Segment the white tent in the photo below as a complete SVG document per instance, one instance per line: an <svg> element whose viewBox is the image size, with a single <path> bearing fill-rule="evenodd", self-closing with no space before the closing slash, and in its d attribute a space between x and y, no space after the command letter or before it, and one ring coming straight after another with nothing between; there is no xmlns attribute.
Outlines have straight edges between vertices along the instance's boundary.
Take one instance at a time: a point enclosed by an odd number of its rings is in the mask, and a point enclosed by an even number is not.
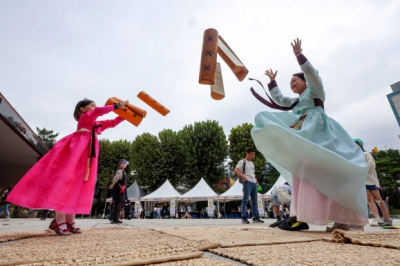
<svg viewBox="0 0 400 266"><path fill-rule="evenodd" d="M287 182L283 177L281 174L275 183L269 191L264 194L264 199L271 199L272 197L271 192L272 194L273 188L274 190L277 186L282 185L286 182Z"/></svg>
<svg viewBox="0 0 400 266"><path fill-rule="evenodd" d="M232 187L219 196L219 200L222 201L237 200L241 200L243 197L243 193L242 188L243 190L243 185L238 181L236 181ZM258 194L258 198L262 198L263 195L259 193Z"/></svg>
<svg viewBox="0 0 400 266"><path fill-rule="evenodd" d="M194 187L189 191L183 195L178 197L178 200L183 201L206 201L209 199L216 199L219 197L218 196L210 187L205 181L202 177L201 180L197 183L195 187Z"/></svg>
<svg viewBox="0 0 400 266"><path fill-rule="evenodd" d="M167 201L175 199L182 195L180 193L176 191L169 181L170 180L166 180L163 185L156 190L152 193L144 197L140 198L141 201Z"/></svg>

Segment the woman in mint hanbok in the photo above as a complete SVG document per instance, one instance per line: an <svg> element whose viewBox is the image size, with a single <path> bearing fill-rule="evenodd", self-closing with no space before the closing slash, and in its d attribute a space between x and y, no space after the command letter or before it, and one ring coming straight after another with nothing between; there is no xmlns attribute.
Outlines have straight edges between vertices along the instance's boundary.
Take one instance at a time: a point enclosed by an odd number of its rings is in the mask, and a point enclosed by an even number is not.
<svg viewBox="0 0 400 266"><path fill-rule="evenodd" d="M270 101L264 99L251 88L253 95L261 102L272 108L291 112L259 112L255 118L255 126L251 131L254 142L257 148L265 157L284 177L292 186L293 190L290 216L296 216L297 221L320 225L326 225L330 220L335 222L333 227L326 230L331 230L335 228L348 229L350 224L361 226L367 224L367 202L365 190L365 185L368 169L363 153L346 131L334 120L326 115L324 108L325 94L323 85L318 73L302 53L301 42L298 38L292 46L302 72L294 74L290 82L290 86L293 92L300 96L296 98L283 96L275 80L278 71L267 70L265 74L271 79L268 86L271 97L267 95Z"/></svg>

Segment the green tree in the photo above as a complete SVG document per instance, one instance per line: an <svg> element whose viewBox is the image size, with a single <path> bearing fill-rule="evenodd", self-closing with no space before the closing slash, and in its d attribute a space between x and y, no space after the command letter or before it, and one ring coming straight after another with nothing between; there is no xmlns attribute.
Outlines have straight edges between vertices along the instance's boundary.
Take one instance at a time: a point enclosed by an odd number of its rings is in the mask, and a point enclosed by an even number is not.
<svg viewBox="0 0 400 266"><path fill-rule="evenodd" d="M184 165L182 163L183 158L181 154L177 137L177 133L169 129L165 129L158 134L160 144L159 171L160 175L164 178L168 178L171 183L175 187L182 184L184 180L182 174Z"/></svg>
<svg viewBox="0 0 400 266"><path fill-rule="evenodd" d="M376 153L372 153L375 159L376 169L380 183L384 191L389 198L389 205L395 208L400 208L400 155L399 150L388 149L390 150L380 151Z"/></svg>
<svg viewBox="0 0 400 266"><path fill-rule="evenodd" d="M251 135L251 130L254 126L248 122L231 129L228 139L229 141L229 152L230 164L234 168L240 160L245 158L246 154L246 149L250 147L256 148ZM265 193L276 181L279 176L279 172L271 165L267 162L264 156L258 151L256 151L256 155L253 161L255 168L255 174L259 182L263 189L261 193Z"/></svg>
<svg viewBox="0 0 400 266"><path fill-rule="evenodd" d="M134 172L134 176L141 185L149 186L150 189L156 189L165 181L167 177L161 176L160 171L160 143L157 137L148 133L144 133L136 137L131 146L130 153L131 162L131 166Z"/></svg>
<svg viewBox="0 0 400 266"><path fill-rule="evenodd" d="M108 189L109 185L111 184L120 159L125 159L130 162L125 171L127 174L128 181L128 185L133 182L131 172L132 167L131 166L130 149L131 143L126 140L120 140L111 142L106 139L99 140L100 147L100 151L98 161L98 170L97 181L96 185L95 198L99 200L106 195L110 195L110 191Z"/></svg>
<svg viewBox="0 0 400 266"><path fill-rule="evenodd" d="M36 126L37 133L39 138L44 142L46 146L50 149L54 146L57 140L56 141L56 137L60 134L58 133L54 133L54 131L52 130L48 130L45 128L41 129L37 127Z"/></svg>
<svg viewBox="0 0 400 266"><path fill-rule="evenodd" d="M183 174L185 178L185 183L188 187L192 187L203 177L208 184L212 187L214 187L224 175L224 167L223 163L226 159L227 155L227 144L226 137L221 126L215 121L208 120L201 122L197 122L193 125L186 125L183 129L178 132L178 137L180 152L185 160L183 161L184 167Z"/></svg>
<svg viewBox="0 0 400 266"><path fill-rule="evenodd" d="M100 141L99 139L100 151L98 161L98 171L96 188L106 188L110 185L110 181L115 172L115 167L114 163L111 158L113 157L112 154L112 142L111 142L107 139L101 139Z"/></svg>

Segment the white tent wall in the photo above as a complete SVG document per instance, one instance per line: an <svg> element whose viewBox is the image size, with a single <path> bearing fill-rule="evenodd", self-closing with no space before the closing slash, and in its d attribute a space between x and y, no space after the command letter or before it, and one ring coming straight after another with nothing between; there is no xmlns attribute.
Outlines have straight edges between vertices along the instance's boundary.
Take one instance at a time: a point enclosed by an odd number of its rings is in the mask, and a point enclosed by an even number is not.
<svg viewBox="0 0 400 266"><path fill-rule="evenodd" d="M225 205L225 202L231 201L235 200L240 201L243 199L243 185L237 180L231 188L223 193L224 194L219 195L219 201L223 201ZM261 199L263 203L263 194L258 193L258 199ZM265 216L260 213L260 216ZM225 206L224 207L224 208L226 212Z"/></svg>
<svg viewBox="0 0 400 266"><path fill-rule="evenodd" d="M181 195L180 193L176 191L169 181L170 180L166 180L161 187L160 187L156 190L150 194L144 197L140 198L141 201L156 201L165 202L176 199Z"/></svg>
<svg viewBox="0 0 400 266"><path fill-rule="evenodd" d="M222 194L218 196L219 200L222 201L229 202L227 201L238 200L242 200L243 198L243 193L242 188L243 190L243 186L240 182L236 181L233 186ZM258 198L263 198L263 195L259 193L258 194Z"/></svg>
<svg viewBox="0 0 400 266"><path fill-rule="evenodd" d="M282 185L286 182L287 182L281 174L275 183L271 188L269 191L262 195L264 195L264 200L272 199L272 195L271 194L272 192L277 186Z"/></svg>
<svg viewBox="0 0 400 266"><path fill-rule="evenodd" d="M177 200L186 202L188 201L192 202L197 201L206 201L209 199L218 199L218 196L205 181L202 177L201 179L193 188L183 195L179 196Z"/></svg>

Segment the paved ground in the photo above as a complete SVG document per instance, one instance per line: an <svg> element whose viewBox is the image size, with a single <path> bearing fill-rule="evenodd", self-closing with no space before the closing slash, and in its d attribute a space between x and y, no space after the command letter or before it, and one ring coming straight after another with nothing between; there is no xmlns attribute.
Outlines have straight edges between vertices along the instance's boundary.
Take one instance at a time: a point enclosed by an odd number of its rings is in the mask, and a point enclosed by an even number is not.
<svg viewBox="0 0 400 266"><path fill-rule="evenodd" d="M242 226L253 226L251 225L242 225L240 219L136 219L134 220L124 220L123 226L138 228L158 228L194 226L235 226L233 225ZM0 220L0 232L18 232L41 231L46 230L51 220L49 217L46 221L42 221L38 218L16 218L9 221ZM101 228L114 226L106 219L82 219L78 217L76 220L77 224L80 228ZM365 231L383 231L386 230L379 227L372 227L368 225L365 227ZM325 226L310 225L310 230L318 230L325 231ZM276 221L275 219L265 219L265 227ZM393 219L393 225L400 225L400 219ZM260 223L255 225L260 226Z"/></svg>

